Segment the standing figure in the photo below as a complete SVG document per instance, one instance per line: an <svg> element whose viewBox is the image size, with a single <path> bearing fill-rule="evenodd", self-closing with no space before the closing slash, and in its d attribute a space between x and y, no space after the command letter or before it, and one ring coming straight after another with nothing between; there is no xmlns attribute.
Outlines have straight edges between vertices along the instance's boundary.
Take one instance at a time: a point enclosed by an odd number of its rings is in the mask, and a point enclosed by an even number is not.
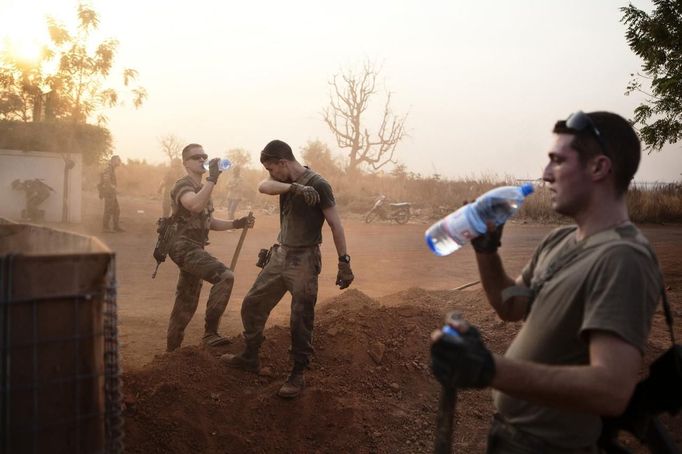
<svg viewBox="0 0 682 454"><path fill-rule="evenodd" d="M252 228L256 219L252 215L235 220L225 220L214 218L211 195L221 173L218 166L218 158L210 160L207 181L202 185L202 176L206 171L204 163L208 157L200 144L189 144L182 151L183 162L187 175L176 182L171 192L172 212L178 223L176 237L169 251L169 255L180 271L177 286L175 303L171 314L167 334L167 351L173 351L181 346L186 327L196 311L203 280L212 284L207 303L203 341L205 345L214 347L229 344L228 340L218 334L219 323L228 303L234 283L234 275L227 267L203 249L208 242L208 230L224 231L230 229Z"/></svg>
<svg viewBox="0 0 682 454"><path fill-rule="evenodd" d="M106 233L119 232L125 231L119 225L120 209L117 197L117 183L115 169L123 163L118 155L113 155L103 172L100 175L100 181L98 187L100 199L104 199L104 209L102 225L102 231Z"/></svg>
<svg viewBox="0 0 682 454"><path fill-rule="evenodd" d="M161 195L162 207L162 217L168 217L171 212L171 198L170 193L175 183L182 175L182 161L178 158L174 158L171 162L170 167L165 174L159 187L157 192ZM232 220L232 217L228 218Z"/></svg>
<svg viewBox="0 0 682 454"><path fill-rule="evenodd" d="M640 141L628 121L612 112L578 112L554 125L554 140L548 151L548 161L543 174L555 211L572 219L576 225L559 227L548 234L516 280L505 272L498 250L503 229L490 222L487 234L472 240L484 291L491 306L503 321L523 321L523 325L504 355L493 354L487 349L479 332L462 320L451 320L450 325L460 333L459 337L433 332L432 365L434 373L443 386L462 389L492 386L496 412L488 437L488 453L534 452L551 453L597 453L603 417L623 414L637 384L653 315L662 290L662 277L654 252L645 237L630 221L626 201L626 193L640 161Z"/></svg>
<svg viewBox="0 0 682 454"><path fill-rule="evenodd" d="M279 140L272 140L261 152L260 161L269 173L270 177L259 184L259 192L279 197L280 221L278 244L273 247L269 260L244 298L241 311L246 347L244 352L238 355L226 354L220 358L230 366L254 372L260 370L259 349L264 339L263 332L269 314L287 292L292 294L290 322L293 368L287 380L279 390L278 395L284 398L293 398L299 395L304 387L304 371L308 365L313 352L312 335L318 288L318 276L321 270L320 244L322 240L322 227L326 219L330 227L339 260L336 284L342 289L347 288L354 279L350 266L350 258L347 252L344 230L336 208L332 188L325 179L297 161L289 145Z"/></svg>
<svg viewBox="0 0 682 454"><path fill-rule="evenodd" d="M232 219L243 196L242 180L240 174L240 167L234 167L229 177L227 185L227 214L228 218Z"/></svg>

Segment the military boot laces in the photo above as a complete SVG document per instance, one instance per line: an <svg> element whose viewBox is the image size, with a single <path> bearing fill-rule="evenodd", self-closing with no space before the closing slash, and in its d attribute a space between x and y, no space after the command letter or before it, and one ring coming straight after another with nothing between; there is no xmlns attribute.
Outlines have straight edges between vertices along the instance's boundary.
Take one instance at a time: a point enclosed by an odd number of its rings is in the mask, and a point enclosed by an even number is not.
<svg viewBox="0 0 682 454"><path fill-rule="evenodd" d="M305 386L305 381L302 369L294 368L287 380L281 387L277 393L279 397L287 399L292 399L298 397L304 388Z"/></svg>

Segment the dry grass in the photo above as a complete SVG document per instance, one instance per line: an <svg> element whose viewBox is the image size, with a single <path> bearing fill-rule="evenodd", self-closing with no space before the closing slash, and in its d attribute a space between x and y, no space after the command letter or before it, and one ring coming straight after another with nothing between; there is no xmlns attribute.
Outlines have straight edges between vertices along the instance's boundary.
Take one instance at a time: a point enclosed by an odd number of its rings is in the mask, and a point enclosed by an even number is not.
<svg viewBox="0 0 682 454"><path fill-rule="evenodd" d="M414 215L424 219L438 219L496 186L520 184L512 178L487 175L455 181L415 175L386 175L361 173L350 176L338 172L328 177L336 196L338 205L343 211L361 214L369 210L378 196L383 193L392 201L411 202ZM645 223L682 222L682 184L668 184L645 188L633 186L629 192L627 201L630 214L634 222ZM168 165L154 165L141 161L131 160L117 171L120 191L124 194L158 198L158 187L168 169ZM535 182L536 192L527 199L516 217L535 222L562 222L566 220L551 209L550 196L542 182ZM256 189L259 181L268 176L264 170L245 167L240 174L245 186L244 205L256 208L273 208L278 203L273 198L259 194ZM214 204L224 204L229 174L220 179L214 197ZM85 172L84 187L94 189L99 178L97 169L91 168Z"/></svg>

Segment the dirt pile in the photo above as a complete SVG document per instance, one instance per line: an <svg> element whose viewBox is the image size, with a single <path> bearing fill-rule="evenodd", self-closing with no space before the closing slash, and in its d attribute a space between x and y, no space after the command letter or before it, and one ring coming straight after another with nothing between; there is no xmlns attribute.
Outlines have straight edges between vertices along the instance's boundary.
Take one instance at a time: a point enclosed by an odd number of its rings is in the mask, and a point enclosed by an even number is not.
<svg viewBox="0 0 682 454"><path fill-rule="evenodd" d="M316 355L306 376L307 388L297 400L285 401L275 395L291 368L288 353L290 338L288 328L275 326L268 329L262 351L262 362L272 370L268 376L258 376L226 367L216 358L220 353L241 351L243 344L239 337L230 347L208 350L194 346L157 357L144 369L124 374L126 451L132 453L407 453L433 452L434 429L440 387L430 374L428 353L429 333L440 325L446 311L461 310L473 324L480 326L486 342L493 351L503 353L519 325L501 323L486 305L481 291L427 291L416 288L375 300L356 290L349 290L318 307L314 341ZM490 391L460 392L455 433L456 452L483 452L492 409Z"/></svg>

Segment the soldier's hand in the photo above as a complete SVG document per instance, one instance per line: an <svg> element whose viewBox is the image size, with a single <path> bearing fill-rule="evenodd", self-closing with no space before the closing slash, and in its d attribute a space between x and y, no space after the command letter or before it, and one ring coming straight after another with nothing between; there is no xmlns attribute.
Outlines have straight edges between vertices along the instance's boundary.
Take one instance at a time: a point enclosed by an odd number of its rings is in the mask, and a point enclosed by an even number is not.
<svg viewBox="0 0 682 454"><path fill-rule="evenodd" d="M209 176L207 177L207 181L211 181L216 185L221 172L219 168L219 164L220 158L214 158L209 161Z"/></svg>
<svg viewBox="0 0 682 454"><path fill-rule="evenodd" d="M494 222L489 221L486 223L487 229L486 233L475 238L471 242L472 245L476 252L482 254L491 254L496 253L501 244L501 239L505 223L498 226L495 226Z"/></svg>
<svg viewBox="0 0 682 454"><path fill-rule="evenodd" d="M255 218L251 212L248 216L244 216L244 217L233 220L233 228L236 229L241 229L245 227L249 228L253 228L255 224Z"/></svg>
<svg viewBox="0 0 682 454"><path fill-rule="evenodd" d="M291 183L289 191L292 195L303 197L306 204L310 206L314 206L318 204L320 200L319 193L311 186L306 186L296 183Z"/></svg>
<svg viewBox="0 0 682 454"><path fill-rule="evenodd" d="M344 262L340 261L338 264L338 271L337 276L336 285L339 285L340 289L344 289L350 286L350 285L354 279L354 275L353 274L349 263Z"/></svg>
<svg viewBox="0 0 682 454"><path fill-rule="evenodd" d="M463 389L472 388L483 388L489 386L495 374L495 362L491 353L486 347L482 340L478 330L463 320L453 320L450 316L446 319L447 327L443 330L437 330L432 334L431 357L433 374L443 386Z"/></svg>

